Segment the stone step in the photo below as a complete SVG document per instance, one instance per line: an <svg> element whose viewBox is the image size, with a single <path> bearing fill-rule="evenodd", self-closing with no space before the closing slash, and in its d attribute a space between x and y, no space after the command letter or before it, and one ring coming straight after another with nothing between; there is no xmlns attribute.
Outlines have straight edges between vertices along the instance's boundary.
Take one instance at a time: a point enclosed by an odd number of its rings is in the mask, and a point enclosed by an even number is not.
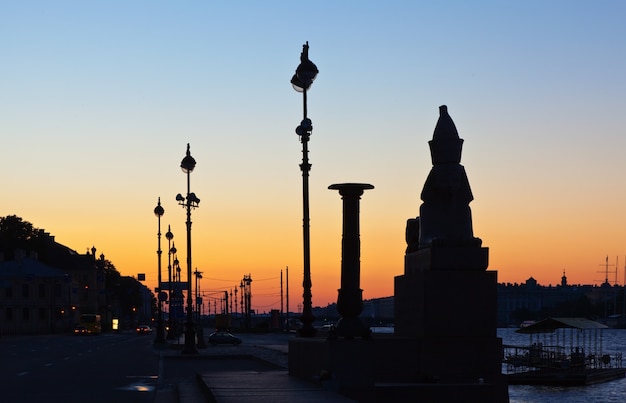
<svg viewBox="0 0 626 403"><path fill-rule="evenodd" d="M177 385L178 393L178 403L190 403L207 402L211 401L207 392L206 388L202 382L201 378L196 378L190 379L182 382Z"/></svg>
<svg viewBox="0 0 626 403"><path fill-rule="evenodd" d="M187 403L210 402L210 393L199 376L195 378L187 379L180 382L178 384L159 389L156 391L153 403Z"/></svg>

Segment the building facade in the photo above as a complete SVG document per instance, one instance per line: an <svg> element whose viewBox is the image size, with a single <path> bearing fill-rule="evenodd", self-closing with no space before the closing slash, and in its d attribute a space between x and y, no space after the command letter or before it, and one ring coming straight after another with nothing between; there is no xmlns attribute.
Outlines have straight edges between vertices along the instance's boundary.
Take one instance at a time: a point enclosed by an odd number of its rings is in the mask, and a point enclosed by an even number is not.
<svg viewBox="0 0 626 403"><path fill-rule="evenodd" d="M58 331L68 330L76 319L75 315L76 311L71 299L71 284L69 276L61 270L46 265L31 257L19 256L18 258L7 262L0 260L0 335L34 333L54 333Z"/></svg>
<svg viewBox="0 0 626 403"><path fill-rule="evenodd" d="M106 270L107 263L102 254L96 259L96 247L82 254L56 242L53 236L46 234L46 238L42 248L36 252L16 250L12 260L6 260L0 252L0 336L11 334L42 334L71 332L79 320L81 314L101 314L103 330L110 330L114 318L120 319L122 328L131 328L137 324L152 324L154 294L134 278L120 276L115 270ZM107 287L107 276L110 283Z"/></svg>

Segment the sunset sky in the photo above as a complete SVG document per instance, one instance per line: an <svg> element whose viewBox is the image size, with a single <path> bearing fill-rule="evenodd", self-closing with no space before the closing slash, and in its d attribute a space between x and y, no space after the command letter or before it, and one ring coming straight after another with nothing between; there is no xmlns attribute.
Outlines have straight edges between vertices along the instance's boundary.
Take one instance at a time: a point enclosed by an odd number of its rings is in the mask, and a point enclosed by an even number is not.
<svg viewBox="0 0 626 403"><path fill-rule="evenodd" d="M475 199L471 204L475 234L490 250L490 270L498 270L498 282L522 282L532 276L542 285L557 284L565 270L570 283L599 284L605 279L605 260L608 255L610 280L623 284L626 258L626 3L622 1L379 1L321 1L302 3L282 1L5 1L0 3L0 168L2 183L0 216L15 215L53 234L57 241L82 253L94 246L125 275L145 273L151 289L157 284L157 219L152 212L159 196L166 213L160 221L163 235L170 224L183 268L185 260L185 210L176 204L175 194L186 193L186 177L179 166L189 142L197 165L191 176L191 189L202 201L193 214L193 267L203 272L203 291L231 290L247 274L252 276L253 308L262 312L280 308L280 271L289 266L290 308L294 312L302 299L302 209L301 144L294 131L302 118L302 97L290 85L304 42L309 41L311 59L321 71L308 94L308 111L314 127L310 142L311 265L314 307L336 302L341 260L341 198L329 184L356 181L375 185L361 199L361 288L366 299L393 295L393 277L403 273L405 220L419 215L420 193L431 166L428 147L441 105L446 104L464 142L463 161ZM167 268L167 241L162 236L163 268Z"/></svg>

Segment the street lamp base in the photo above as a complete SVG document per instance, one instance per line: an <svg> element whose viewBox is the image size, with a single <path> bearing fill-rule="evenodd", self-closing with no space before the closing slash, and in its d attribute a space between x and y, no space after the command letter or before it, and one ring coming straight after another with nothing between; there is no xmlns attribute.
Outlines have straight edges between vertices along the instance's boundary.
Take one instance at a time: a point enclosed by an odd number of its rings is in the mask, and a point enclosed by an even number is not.
<svg viewBox="0 0 626 403"><path fill-rule="evenodd" d="M301 328L297 330L296 334L300 337L312 337L316 335L317 331L313 326L312 324L304 324Z"/></svg>
<svg viewBox="0 0 626 403"><path fill-rule="evenodd" d="M202 349L207 347L207 346L204 340L204 334L203 329L201 325L199 325L196 332L197 336L197 348Z"/></svg>
<svg viewBox="0 0 626 403"><path fill-rule="evenodd" d="M164 329L164 327L161 319L157 323L156 333L156 337L154 341L155 344L161 344L166 343Z"/></svg>
<svg viewBox="0 0 626 403"><path fill-rule="evenodd" d="M196 337L194 325L193 323L187 322L186 325L185 338L185 342L184 347L181 354L199 354L198 350L196 346L196 340L195 342Z"/></svg>
<svg viewBox="0 0 626 403"><path fill-rule="evenodd" d="M172 319L168 319L167 326L167 331L166 340L171 340L169 341L175 340L177 339L176 334L174 327L174 323L170 320Z"/></svg>
<svg viewBox="0 0 626 403"><path fill-rule="evenodd" d="M301 337L312 337L316 335L317 331L313 325L316 319L312 312L311 308L308 307L311 305L307 305L305 301L305 306L303 311L299 319L302 324L301 328L297 330L297 335Z"/></svg>
<svg viewBox="0 0 626 403"><path fill-rule="evenodd" d="M359 337L365 340L371 340L371 330L358 317L350 318L344 318L339 319L334 329L329 332L329 339L344 338L348 340Z"/></svg>

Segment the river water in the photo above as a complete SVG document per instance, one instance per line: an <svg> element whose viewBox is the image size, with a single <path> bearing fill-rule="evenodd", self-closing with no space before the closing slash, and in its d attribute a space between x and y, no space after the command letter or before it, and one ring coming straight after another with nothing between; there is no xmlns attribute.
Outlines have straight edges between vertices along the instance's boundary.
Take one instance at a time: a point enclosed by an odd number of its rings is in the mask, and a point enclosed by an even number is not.
<svg viewBox="0 0 626 403"><path fill-rule="evenodd" d="M575 387L509 385L510 403L550 403L554 402L563 403L601 403L626 402L626 378L594 385ZM604 329L603 334L603 352L621 352L626 359L626 329ZM516 333L516 329L498 329L497 336L502 338L505 345L528 345L530 336Z"/></svg>
<svg viewBox="0 0 626 403"><path fill-rule="evenodd" d="M626 378L594 385L574 387L516 385L509 385L510 403L626 403ZM624 359L623 365L626 365L626 329L605 329L602 334L603 338L602 349L606 353L622 352ZM529 344L529 335L516 333L516 328L502 328L497 330L497 335L502 338L503 344L525 346ZM393 327L376 327L371 329L375 333L393 333Z"/></svg>

